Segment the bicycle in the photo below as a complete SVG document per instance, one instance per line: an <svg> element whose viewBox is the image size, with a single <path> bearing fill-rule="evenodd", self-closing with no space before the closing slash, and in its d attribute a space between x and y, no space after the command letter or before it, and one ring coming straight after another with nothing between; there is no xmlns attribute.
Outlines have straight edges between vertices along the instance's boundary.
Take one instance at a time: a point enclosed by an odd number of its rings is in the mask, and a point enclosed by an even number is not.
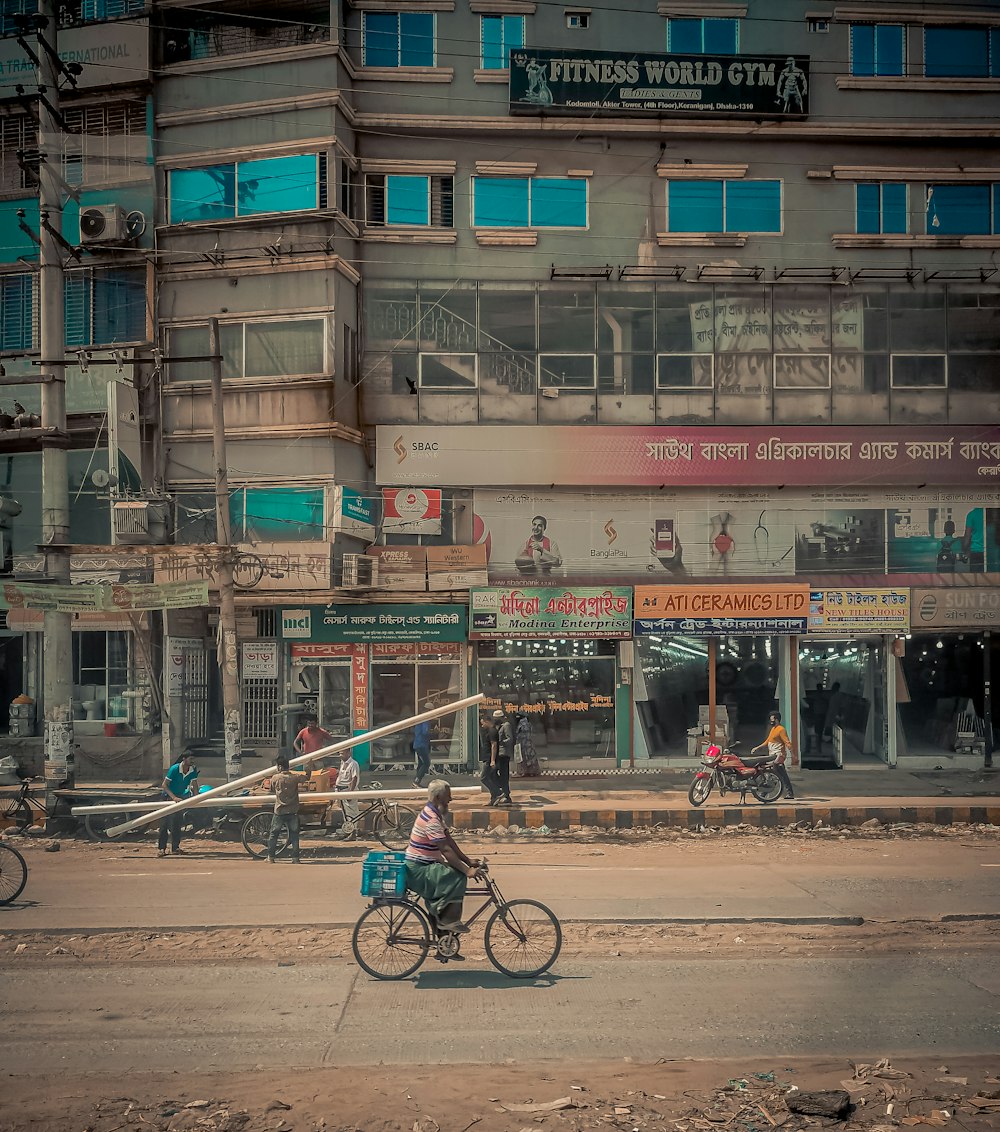
<svg viewBox="0 0 1000 1132"><path fill-rule="evenodd" d="M18 830L24 830L32 824L34 820L32 810L49 817L44 801L40 801L36 795L31 791L29 779L23 779L16 794L5 794L0 801L0 819L4 819L14 824Z"/></svg>
<svg viewBox="0 0 1000 1132"><path fill-rule="evenodd" d="M28 873L28 868L24 858L16 849L4 843L0 843L0 906L12 903L22 892L26 884Z"/></svg>
<svg viewBox="0 0 1000 1132"><path fill-rule="evenodd" d="M441 927L435 917L404 892L400 895L375 895L372 902L356 923L352 937L352 947L356 962L370 975L379 980L402 980L415 973L433 951L436 959L443 963L461 958L461 935ZM484 944L487 957L497 970L512 978L535 978L546 972L555 962L561 949L562 933L559 920L549 908L537 901L528 899L506 901L484 862L476 875L485 882L482 888L468 889L465 896L485 896L484 903L465 920L470 928L490 908L494 909L485 925ZM399 861L390 863L406 870L402 854L397 854Z"/></svg>
<svg viewBox="0 0 1000 1132"><path fill-rule="evenodd" d="M408 844L413 825L417 815L414 810L394 800L380 797L362 804L356 819L345 819L340 831L343 837L354 836L365 821L370 818L374 835L385 848L391 850L405 849ZM254 814L247 818L242 827L241 839L245 849L253 857L260 860L267 855L272 815L269 811ZM276 844L276 857L288 849L287 829L281 829ZM321 821L300 828L332 829ZM381 789L381 783L372 782L368 789ZM308 794L301 800L308 807Z"/></svg>

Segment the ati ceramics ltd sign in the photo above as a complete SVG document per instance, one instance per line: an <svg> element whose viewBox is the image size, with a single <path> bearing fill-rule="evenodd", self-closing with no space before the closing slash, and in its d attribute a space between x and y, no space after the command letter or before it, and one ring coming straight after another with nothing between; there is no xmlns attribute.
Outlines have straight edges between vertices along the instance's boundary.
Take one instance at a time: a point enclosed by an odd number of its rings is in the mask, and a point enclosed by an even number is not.
<svg viewBox="0 0 1000 1132"><path fill-rule="evenodd" d="M615 56L599 52L573 52L522 50L512 52L510 72L510 113L627 113L740 114L773 117L803 116L808 113L809 63L808 56L734 56L639 54Z"/></svg>

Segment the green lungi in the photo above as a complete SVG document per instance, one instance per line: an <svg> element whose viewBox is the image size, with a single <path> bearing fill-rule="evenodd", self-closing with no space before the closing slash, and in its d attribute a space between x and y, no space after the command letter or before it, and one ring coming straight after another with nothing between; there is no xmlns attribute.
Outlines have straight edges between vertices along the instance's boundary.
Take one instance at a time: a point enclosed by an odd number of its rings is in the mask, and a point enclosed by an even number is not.
<svg viewBox="0 0 1000 1132"><path fill-rule="evenodd" d="M430 911L438 917L446 906L453 903L459 903L464 899L468 877L444 863L436 862L418 864L406 861L406 887L424 898Z"/></svg>

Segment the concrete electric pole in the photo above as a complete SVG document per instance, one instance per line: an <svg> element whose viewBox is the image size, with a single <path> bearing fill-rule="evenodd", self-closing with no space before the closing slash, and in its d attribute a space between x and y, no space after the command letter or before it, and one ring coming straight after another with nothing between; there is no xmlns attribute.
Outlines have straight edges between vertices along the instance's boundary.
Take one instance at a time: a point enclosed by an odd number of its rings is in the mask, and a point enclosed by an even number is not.
<svg viewBox="0 0 1000 1132"><path fill-rule="evenodd" d="M211 400L213 428L213 456L216 473L216 540L219 550L218 575L220 594L218 657L222 681L225 766L228 782L242 777L242 709L239 682L238 653L234 585L234 572L223 399L221 343L218 318L209 318L210 350L212 371Z"/></svg>
<svg viewBox="0 0 1000 1132"><path fill-rule="evenodd" d="M55 0L39 0L38 57L37 76L40 96L36 101L38 117L40 244L39 296L42 453L42 547L46 577L56 585L70 584L69 518L64 311L64 281L62 231L61 163L63 130L59 110L58 18ZM52 792L73 776L72 669L72 614L48 610L44 614L43 665L44 736L43 741L45 789L48 812L53 813L55 799Z"/></svg>

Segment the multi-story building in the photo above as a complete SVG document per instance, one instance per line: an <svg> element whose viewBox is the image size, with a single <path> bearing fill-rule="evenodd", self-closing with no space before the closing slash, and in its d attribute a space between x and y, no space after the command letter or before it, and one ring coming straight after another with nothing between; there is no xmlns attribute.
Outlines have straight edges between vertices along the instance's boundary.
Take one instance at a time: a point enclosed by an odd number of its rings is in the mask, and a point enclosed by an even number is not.
<svg viewBox="0 0 1000 1132"><path fill-rule="evenodd" d="M492 702L526 710L548 767L689 760L704 719L759 743L769 709L780 706L805 757L882 761L981 758L984 668L999 615L997 360L1000 337L1000 168L996 156L1000 3L805 5L794 1L577 5L514 0L358 0L338 6L164 2L153 19L156 197L153 219L158 398L148 472L173 501L173 549L158 556L157 579L215 578L210 319L219 319L232 517L242 554L245 724L250 745L278 741L275 708L298 697L339 734L410 714L428 702L482 689ZM188 739L213 731L211 611L164 613L165 696ZM474 746L472 716L437 731L435 757L464 763ZM375 762L405 759L405 739L371 751ZM372 542L379 569L370 575L359 555Z"/></svg>

